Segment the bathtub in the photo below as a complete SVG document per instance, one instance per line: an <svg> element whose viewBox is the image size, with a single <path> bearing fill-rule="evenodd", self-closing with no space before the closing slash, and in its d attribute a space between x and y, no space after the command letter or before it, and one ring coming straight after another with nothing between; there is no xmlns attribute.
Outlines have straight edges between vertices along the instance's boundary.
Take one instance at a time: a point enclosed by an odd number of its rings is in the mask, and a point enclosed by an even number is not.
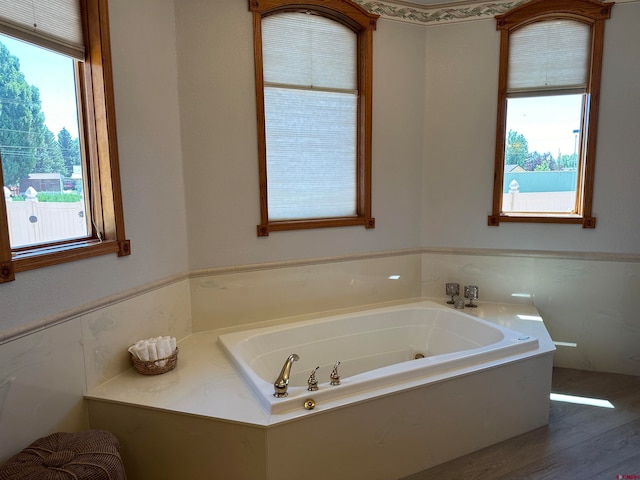
<svg viewBox="0 0 640 480"><path fill-rule="evenodd" d="M349 399L366 394L369 398L415 387L433 381L436 377L460 375L477 368L489 368L537 351L539 339L428 300L416 303L269 327L259 328L223 334L218 337L218 343L268 414L277 414L304 407L306 399L313 398L316 405L348 403ZM286 359L294 353L300 357L292 366L287 397L274 398L274 383ZM317 366L318 391L307 391L307 379ZM330 385L330 374L337 362L341 385Z"/></svg>

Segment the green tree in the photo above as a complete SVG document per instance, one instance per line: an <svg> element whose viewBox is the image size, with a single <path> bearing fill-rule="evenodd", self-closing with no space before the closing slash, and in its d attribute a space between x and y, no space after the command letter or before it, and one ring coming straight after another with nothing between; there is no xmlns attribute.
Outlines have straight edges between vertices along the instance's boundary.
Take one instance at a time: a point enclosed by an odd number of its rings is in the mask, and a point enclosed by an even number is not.
<svg viewBox="0 0 640 480"><path fill-rule="evenodd" d="M65 170L65 176L70 177L73 172L73 166L81 164L79 144L78 139L73 139L71 135L66 128L63 127L58 134L57 139L64 160Z"/></svg>
<svg viewBox="0 0 640 480"><path fill-rule="evenodd" d="M529 154L524 168L528 171L547 171L556 169L556 164L551 154L547 152L542 154L536 151Z"/></svg>
<svg viewBox="0 0 640 480"><path fill-rule="evenodd" d="M509 130L507 137L505 152L505 165L518 165L524 168L527 161L528 153L528 142L522 133L521 134L513 130Z"/></svg>
<svg viewBox="0 0 640 480"><path fill-rule="evenodd" d="M41 110L41 104L38 89L29 85L20 70L19 58L11 55L7 47L0 43L0 147L2 155L3 174L5 183L14 185L18 183L21 177L31 172L37 161L35 148L43 143L44 116Z"/></svg>
<svg viewBox="0 0 640 480"><path fill-rule="evenodd" d="M33 168L33 172L45 173L60 173L65 176L66 168L64 158L60 146L56 140L54 134L49 130L45 128L44 133L44 140L41 146L36 148L36 156L37 160L35 165Z"/></svg>
<svg viewBox="0 0 640 480"><path fill-rule="evenodd" d="M2 156L2 168L5 185L17 185L23 177L35 172L67 174L67 169L61 148L54 135L45 125L45 116L42 110L39 88L29 84L21 71L19 58L11 54L7 47L0 42L0 152Z"/></svg>
<svg viewBox="0 0 640 480"><path fill-rule="evenodd" d="M568 155L562 155L558 162L559 166L559 169L567 170L568 169L575 169L577 165L577 154L572 154Z"/></svg>

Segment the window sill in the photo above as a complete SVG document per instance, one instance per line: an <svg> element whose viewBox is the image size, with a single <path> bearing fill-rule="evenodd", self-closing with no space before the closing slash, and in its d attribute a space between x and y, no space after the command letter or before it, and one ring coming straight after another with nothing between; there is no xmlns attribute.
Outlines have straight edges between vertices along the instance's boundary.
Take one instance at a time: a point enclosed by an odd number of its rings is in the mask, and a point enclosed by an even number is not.
<svg viewBox="0 0 640 480"><path fill-rule="evenodd" d="M375 218L355 217L347 217L345 218L334 218L284 221L274 221L258 225L257 230L258 236L268 236L270 232L276 231L297 230L305 229L326 228L353 226L363 226L368 229L375 228Z"/></svg>
<svg viewBox="0 0 640 480"><path fill-rule="evenodd" d="M121 242L114 240L106 240L102 241L94 240L84 240L78 242L20 251L12 255L12 263L16 272L25 271L54 265L107 254L116 253L120 256L125 256L130 254L130 245L128 240Z"/></svg>
<svg viewBox="0 0 640 480"><path fill-rule="evenodd" d="M525 223L543 223L566 224L581 224L585 228L595 228L596 224L596 217L585 217L575 214L545 214L547 215L518 213L510 214L502 213L498 215L492 215L488 217L488 226L498 226L502 222Z"/></svg>

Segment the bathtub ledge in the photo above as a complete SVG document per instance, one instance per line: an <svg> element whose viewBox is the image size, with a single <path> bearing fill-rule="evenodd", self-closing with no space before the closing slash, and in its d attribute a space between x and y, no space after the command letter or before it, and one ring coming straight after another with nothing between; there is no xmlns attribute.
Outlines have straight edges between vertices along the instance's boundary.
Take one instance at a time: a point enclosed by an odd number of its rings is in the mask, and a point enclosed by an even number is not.
<svg viewBox="0 0 640 480"><path fill-rule="evenodd" d="M312 411L305 411L302 404L299 408L277 414L269 414L261 407L251 391L241 378L226 355L217 344L217 337L223 331L211 331L191 334L180 342L180 355L176 370L156 376L144 376L137 373L133 368L87 392L84 397L90 401L117 403L143 408L197 416L218 420L264 427L290 421L306 415L312 415L340 407L340 399L320 405ZM538 338L539 346L536 352L516 355L507 358L511 362L551 353L556 349L539 314L533 305L498 304L480 303L478 309L465 309L464 312ZM365 392L351 399L357 401L365 401L425 385L423 378L370 392ZM430 377L428 383L440 382L451 378L450 371ZM478 367L469 367L456 372L456 377L473 373ZM445 300L424 298L419 301L429 300L445 305Z"/></svg>

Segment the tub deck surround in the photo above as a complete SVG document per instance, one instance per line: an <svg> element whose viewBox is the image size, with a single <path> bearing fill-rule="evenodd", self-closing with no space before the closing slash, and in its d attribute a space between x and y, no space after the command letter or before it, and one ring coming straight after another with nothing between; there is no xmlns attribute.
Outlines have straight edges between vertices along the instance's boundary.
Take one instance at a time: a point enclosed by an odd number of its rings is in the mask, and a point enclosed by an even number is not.
<svg viewBox="0 0 640 480"><path fill-rule="evenodd" d="M219 335L230 333L229 329L193 334L179 342L180 356L175 370L158 376L143 376L131 369L86 393L91 428L104 428L115 433L121 444L127 475L130 480L177 478L188 480L217 477L241 480L274 480L284 478L311 480L387 480L401 478L545 425L548 421L554 346L536 309L531 305L480 304L479 308L464 310L473 315L488 319L493 323L536 338L539 346L531 351L514 353L501 362L485 362L404 382L352 393L348 402L341 398L319 400L312 411L302 407L270 414L260 404L217 341ZM306 317L282 319L280 323L310 320ZM445 306L445 300L438 300L439 306Z"/></svg>
<svg viewBox="0 0 640 480"><path fill-rule="evenodd" d="M409 305L389 307L361 313L341 315L287 325L260 328L220 335L218 342L268 413L280 413L299 408L308 397L313 397L316 404L336 403L353 395L382 388L402 390L424 381L437 374L450 373L463 368L477 368L480 363L484 369L538 350L539 344L537 338L431 301L426 301ZM282 399L274 397L273 381L286 358L293 353L299 355L299 361L293 363L289 380L288 395ZM312 393L307 390L307 379L316 366L319 390ZM330 385L330 372L339 360L340 385Z"/></svg>
<svg viewBox="0 0 640 480"><path fill-rule="evenodd" d="M88 391L84 397L90 400L119 403L139 407L192 415L260 426L269 426L328 411L346 405L343 397L317 402L315 409L308 411L303 408L303 400L322 392L309 392L298 399L299 408L293 407L271 413L261 406L251 390L219 343L218 336L235 332L223 330L195 333L179 342L180 354L176 370L157 376L142 376L132 368L120 375ZM480 302L477 309L464 309L464 313L484 320L499 327L509 334L513 331L532 337L516 347L526 347L524 351L513 352L499 363L511 362L552 353L555 348L534 305L490 304ZM427 379L421 377L405 379L401 382L387 386L379 385L374 389L350 392L349 403L360 402L433 383L441 382L451 378L452 372L446 369L429 375ZM465 365L455 369L454 376L468 375L498 363L489 358L489 364ZM457 312L440 299L432 299L425 302L412 302L407 306L426 305L452 312ZM384 304L383 309L392 310L400 306ZM274 381L278 374L281 364L273 373ZM346 371L341 380L348 383ZM293 368L299 369L296 361Z"/></svg>

